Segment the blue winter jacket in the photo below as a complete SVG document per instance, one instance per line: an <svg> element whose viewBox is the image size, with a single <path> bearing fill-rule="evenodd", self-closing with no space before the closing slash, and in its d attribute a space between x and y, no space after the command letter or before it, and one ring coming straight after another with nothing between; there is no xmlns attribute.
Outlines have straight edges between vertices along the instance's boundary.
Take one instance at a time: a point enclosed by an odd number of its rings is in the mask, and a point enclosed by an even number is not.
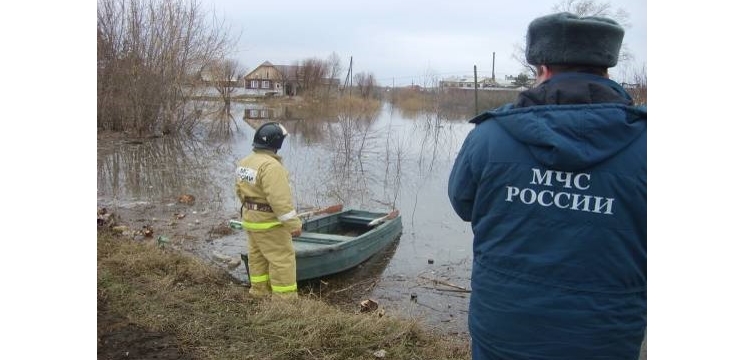
<svg viewBox="0 0 745 360"><path fill-rule="evenodd" d="M518 102L482 114L471 120L476 126L467 136L453 166L448 185L448 193L453 208L462 219L471 222L474 236L469 325L476 359L637 359L646 326L646 107L633 106L630 96L615 81L589 74L568 73L556 75L536 88L521 93Z"/></svg>

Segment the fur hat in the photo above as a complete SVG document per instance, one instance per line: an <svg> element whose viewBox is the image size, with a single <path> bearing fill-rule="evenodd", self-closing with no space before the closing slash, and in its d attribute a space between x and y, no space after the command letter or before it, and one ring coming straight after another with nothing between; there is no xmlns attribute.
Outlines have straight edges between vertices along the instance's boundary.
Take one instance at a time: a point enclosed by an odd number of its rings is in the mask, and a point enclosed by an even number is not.
<svg viewBox="0 0 745 360"><path fill-rule="evenodd" d="M537 18L530 23L527 34L526 53L526 61L532 65L587 65L605 67L614 67L617 63L620 49L624 34L624 29L615 21L607 18L597 17L580 17L567 12L563 12Z"/></svg>

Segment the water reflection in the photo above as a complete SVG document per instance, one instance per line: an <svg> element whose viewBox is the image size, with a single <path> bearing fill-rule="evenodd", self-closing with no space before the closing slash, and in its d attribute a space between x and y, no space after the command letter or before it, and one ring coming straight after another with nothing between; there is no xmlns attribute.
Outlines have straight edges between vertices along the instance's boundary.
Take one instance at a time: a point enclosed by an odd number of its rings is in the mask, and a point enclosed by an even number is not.
<svg viewBox="0 0 745 360"><path fill-rule="evenodd" d="M279 110L283 108L270 108L263 106L259 105L255 105L250 107L246 107L244 110L244 119L260 119L264 120L269 119L273 119L282 117L285 114Z"/></svg>
<svg viewBox="0 0 745 360"><path fill-rule="evenodd" d="M360 299L368 298L377 284L381 281L381 277L396 252L400 238L394 241L381 251L359 265L344 272L317 279L303 281L298 284L299 291L304 294L324 299L332 303L341 305L350 310L357 310Z"/></svg>
<svg viewBox="0 0 745 360"><path fill-rule="evenodd" d="M99 146L97 164L98 192L112 205L138 201L173 201L183 194L191 194L198 198L202 204L213 204L215 208L222 208L222 185L213 181L213 163L224 155L220 147L213 147L195 138L169 136L135 142L121 142L103 147Z"/></svg>
<svg viewBox="0 0 745 360"><path fill-rule="evenodd" d="M330 140L324 143L327 152L331 155L326 175L323 179L327 195L341 202L352 203L364 203L366 199L372 197L370 184L379 181L379 175L373 169L389 165L388 161L390 157L381 158L384 163L380 163L381 157L381 150L375 146L382 138L384 134L381 130L372 128L377 113L344 111L339 113L335 119L326 123L324 132ZM377 162L371 165L371 160ZM395 204L390 204L391 209Z"/></svg>
<svg viewBox="0 0 745 360"><path fill-rule="evenodd" d="M232 108L230 103L226 103L217 110L207 115L208 131L208 139L212 141L213 144L217 144L232 137L233 133L233 128L238 129L238 124L235 118L232 114L231 109Z"/></svg>
<svg viewBox="0 0 745 360"><path fill-rule="evenodd" d="M264 104L246 104L244 110L243 120L254 130L258 129L263 124L271 121L282 123L294 137L298 134L302 134L304 139L310 143L317 143L322 141L326 138L323 132L323 126L320 126L324 121L335 116L328 112L308 111L299 106L283 105L271 106Z"/></svg>
<svg viewBox="0 0 745 360"><path fill-rule="evenodd" d="M278 105L272 106L265 104L257 103L255 104L246 104L243 113L243 118L247 120L272 120L276 121L287 120L300 120L305 118L295 110L298 108L288 105Z"/></svg>

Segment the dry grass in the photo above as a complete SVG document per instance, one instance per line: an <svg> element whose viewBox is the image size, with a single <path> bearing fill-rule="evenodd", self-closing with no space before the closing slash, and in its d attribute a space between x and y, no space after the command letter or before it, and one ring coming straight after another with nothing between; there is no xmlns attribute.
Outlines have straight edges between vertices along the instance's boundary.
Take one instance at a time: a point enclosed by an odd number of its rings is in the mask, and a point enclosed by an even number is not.
<svg viewBox="0 0 745 360"><path fill-rule="evenodd" d="M293 301L258 300L248 297L247 289L231 280L227 275L186 254L151 244L121 239L106 233L98 233L98 292L99 304L104 304L107 310L125 318L131 323L149 331L173 334L178 340L180 351L201 359L370 359L374 351L385 350L387 359L470 359L470 351L466 342L426 331L416 322L368 313L351 313L342 311L317 300L302 297Z"/></svg>
<svg viewBox="0 0 745 360"><path fill-rule="evenodd" d="M519 92L506 90L478 90L478 109L475 108L474 90L454 89L448 89L431 92L419 91L412 89L397 89L392 97L392 101L405 117L413 117L423 112L439 113L449 118L470 117L487 110L493 109L515 101Z"/></svg>
<svg viewBox="0 0 745 360"><path fill-rule="evenodd" d="M352 96L346 95L333 100L330 105L338 112L354 110L361 113L370 112L378 112L383 104L379 100L370 98L364 98L357 96Z"/></svg>

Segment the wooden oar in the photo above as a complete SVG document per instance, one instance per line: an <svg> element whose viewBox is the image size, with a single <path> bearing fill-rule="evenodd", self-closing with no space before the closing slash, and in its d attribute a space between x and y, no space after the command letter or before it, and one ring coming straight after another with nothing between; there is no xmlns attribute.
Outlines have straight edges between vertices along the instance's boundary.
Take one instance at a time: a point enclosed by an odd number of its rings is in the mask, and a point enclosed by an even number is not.
<svg viewBox="0 0 745 360"><path fill-rule="evenodd" d="M308 217L321 214L330 214L340 212L343 208L343 204L335 204L337 205L333 205L323 208L319 209L315 209L301 213L300 212L297 216L300 218Z"/></svg>
<svg viewBox="0 0 745 360"><path fill-rule="evenodd" d="M367 225L368 226L374 226L384 222L385 221L395 219L398 215L399 217L399 211L400 210L396 209L389 213L385 216L371 220Z"/></svg>

